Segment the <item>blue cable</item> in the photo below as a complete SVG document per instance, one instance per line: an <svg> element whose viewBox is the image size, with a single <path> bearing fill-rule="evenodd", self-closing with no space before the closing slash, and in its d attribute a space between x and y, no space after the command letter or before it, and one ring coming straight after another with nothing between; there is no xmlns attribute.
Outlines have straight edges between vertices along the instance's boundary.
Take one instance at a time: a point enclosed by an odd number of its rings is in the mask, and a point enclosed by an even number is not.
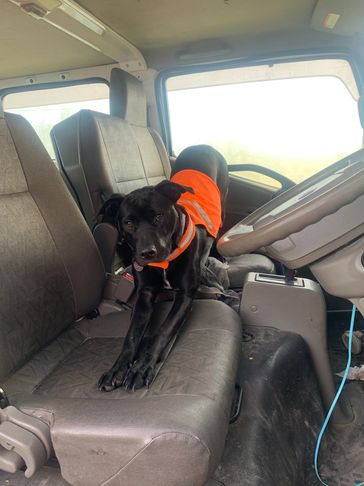
<svg viewBox="0 0 364 486"><path fill-rule="evenodd" d="M318 458L322 439L334 409L336 405L344 387L349 371L351 364L351 358L352 342L354 326L355 321L356 309L355 305L353 305L351 315L348 343L348 354L346 368L339 387L334 399L332 403L325 419L322 427L317 439L314 457L314 466L316 475L322 485L327 486L329 485L323 481L319 473L318 464ZM364 486L364 481L355 485L356 486Z"/></svg>

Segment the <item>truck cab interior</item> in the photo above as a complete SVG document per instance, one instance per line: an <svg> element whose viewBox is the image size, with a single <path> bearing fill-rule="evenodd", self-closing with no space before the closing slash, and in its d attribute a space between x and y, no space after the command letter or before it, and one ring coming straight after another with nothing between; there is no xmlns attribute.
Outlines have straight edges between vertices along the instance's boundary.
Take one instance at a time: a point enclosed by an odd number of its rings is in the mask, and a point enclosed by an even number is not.
<svg viewBox="0 0 364 486"><path fill-rule="evenodd" d="M127 0L0 0L0 486L140 486L246 486L364 485L364 387L364 150L363 145L364 7L359 0L240 1L236 0L167 1ZM221 152L229 167L229 190L224 210L224 223L210 256L223 262L227 277L223 291L199 292L182 330L151 386L133 392L120 388L106 394L98 389L98 377L112 365L126 336L133 310L133 285L129 278L130 250L119 241L118 228L99 217L100 208L111 195L153 185L169 177L177 156L186 146L209 144ZM152 321L156 328L171 307L173 298L167 291L156 303Z"/></svg>

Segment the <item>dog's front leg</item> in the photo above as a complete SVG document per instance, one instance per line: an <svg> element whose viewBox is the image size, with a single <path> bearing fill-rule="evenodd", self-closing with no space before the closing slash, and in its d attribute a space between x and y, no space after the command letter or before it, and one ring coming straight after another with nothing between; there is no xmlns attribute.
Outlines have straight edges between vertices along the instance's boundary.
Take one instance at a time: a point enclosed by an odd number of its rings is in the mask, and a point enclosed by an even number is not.
<svg viewBox="0 0 364 486"><path fill-rule="evenodd" d="M179 331L191 308L192 302L192 297L191 292L181 291L176 294L174 302L165 320L160 328L158 333L147 348L143 350L143 354L130 370L125 380L125 387L129 389L136 389L150 385L154 378L154 371L156 365L163 355L165 349L170 341Z"/></svg>
<svg viewBox="0 0 364 486"><path fill-rule="evenodd" d="M148 326L153 310L153 305L160 288L162 280L158 275L158 270L153 270L146 269L142 278L137 276L137 296L135 305L132 314L130 326L126 337L124 341L122 351L110 370L103 374L99 381L99 389L105 391L110 391L118 387L122 386L132 363L134 361L138 348ZM152 271L152 278L149 278Z"/></svg>
<svg viewBox="0 0 364 486"><path fill-rule="evenodd" d="M161 359L167 346L170 342L179 332L191 308L194 295L198 287L200 281L201 267L205 262L212 243L212 238L206 238L205 233L201 231L197 231L196 236L189 248L179 259L174 268L172 286L181 289L176 294L173 305L161 326L151 342L142 352L140 357L129 371L125 381L125 387L133 389L137 389L151 384L155 376L155 371L156 365Z"/></svg>
<svg viewBox="0 0 364 486"><path fill-rule="evenodd" d="M167 346L174 337L177 336L192 306L192 301L200 281L201 267L205 262L212 243L212 239L206 237L205 231L196 231L196 236L190 246L177 261L170 276L172 286L179 289L175 297L174 302L167 316L149 345L141 352L125 380L125 384L126 388L136 389L150 385L154 378L156 365L161 359Z"/></svg>

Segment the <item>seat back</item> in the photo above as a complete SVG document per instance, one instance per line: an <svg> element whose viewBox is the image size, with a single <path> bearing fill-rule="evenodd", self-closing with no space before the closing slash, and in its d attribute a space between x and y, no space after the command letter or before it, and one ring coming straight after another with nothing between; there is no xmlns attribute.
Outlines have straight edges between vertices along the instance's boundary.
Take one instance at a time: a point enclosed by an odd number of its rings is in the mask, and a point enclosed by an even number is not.
<svg viewBox="0 0 364 486"><path fill-rule="evenodd" d="M95 243L89 230L51 159L31 126L22 117L12 114L0 114L0 310L0 383L24 363L43 346L51 341L77 318L93 310L100 301L105 272Z"/></svg>
<svg viewBox="0 0 364 486"><path fill-rule="evenodd" d="M127 193L137 188L158 183L170 175L170 167L167 153L159 134L147 126L147 105L142 83L134 77L115 67L111 72L110 93L110 106L111 116L89 110L83 110L54 126L51 135L60 167L90 227L94 226L96 216L103 202L113 193Z"/></svg>

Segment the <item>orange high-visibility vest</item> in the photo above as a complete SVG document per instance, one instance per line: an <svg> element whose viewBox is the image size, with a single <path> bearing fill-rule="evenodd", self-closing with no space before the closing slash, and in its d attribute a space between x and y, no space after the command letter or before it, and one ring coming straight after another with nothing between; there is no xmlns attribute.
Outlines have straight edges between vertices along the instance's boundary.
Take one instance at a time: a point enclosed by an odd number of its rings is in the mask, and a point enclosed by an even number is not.
<svg viewBox="0 0 364 486"><path fill-rule="evenodd" d="M196 229L196 225L204 226L206 230L212 237L216 237L222 224L221 213L221 200L220 191L215 182L210 177L203 173L195 170L187 170L179 171L172 177L171 181L182 185L190 187L194 190L194 194L189 192L183 193L176 203L183 207L187 215L188 220L186 228L177 247L169 256L166 261L162 262L151 263L147 265L168 269L169 262L175 259L188 248L195 235Z"/></svg>

